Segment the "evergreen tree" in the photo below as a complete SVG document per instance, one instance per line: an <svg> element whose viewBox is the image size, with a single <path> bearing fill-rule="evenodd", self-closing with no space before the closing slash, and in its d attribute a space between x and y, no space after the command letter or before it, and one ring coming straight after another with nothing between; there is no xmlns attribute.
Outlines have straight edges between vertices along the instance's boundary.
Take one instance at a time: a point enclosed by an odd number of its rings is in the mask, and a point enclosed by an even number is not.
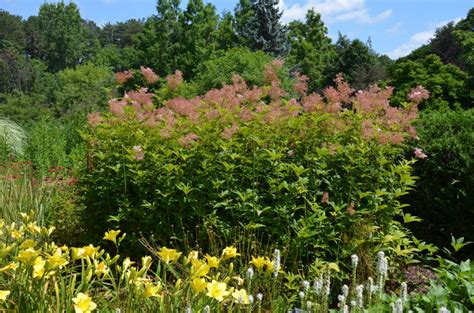
<svg viewBox="0 0 474 313"><path fill-rule="evenodd" d="M239 34L251 50L262 50L276 56L283 56L288 50L289 46L287 36L288 31L286 26L283 26L280 21L282 14L279 10L278 6L279 0L241 0L236 10L236 18L238 18L236 26Z"/></svg>
<svg viewBox="0 0 474 313"><path fill-rule="evenodd" d="M174 72L178 67L178 56L181 50L182 30L182 26L181 22L183 13L180 7L180 0L158 0L156 8L158 13L146 21L142 32L136 36L134 43L134 48L140 52L139 62L141 65L151 67L161 76Z"/></svg>

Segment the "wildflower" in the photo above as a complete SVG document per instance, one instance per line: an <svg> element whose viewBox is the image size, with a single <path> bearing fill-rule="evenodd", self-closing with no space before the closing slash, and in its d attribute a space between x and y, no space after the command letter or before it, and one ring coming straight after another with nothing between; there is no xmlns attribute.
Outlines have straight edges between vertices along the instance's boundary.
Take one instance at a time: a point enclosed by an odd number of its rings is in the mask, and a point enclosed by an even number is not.
<svg viewBox="0 0 474 313"><path fill-rule="evenodd" d="M185 313L192 313L192 308L191 307L187 307L185 310Z"/></svg>
<svg viewBox="0 0 474 313"><path fill-rule="evenodd" d="M101 115L100 112L96 112L94 113L89 113L87 119L88 117L88 122L91 127L97 127L102 121L103 120Z"/></svg>
<svg viewBox="0 0 474 313"><path fill-rule="evenodd" d="M75 313L87 313L92 311L96 309L97 306L88 295L83 293L78 293L77 297L73 298Z"/></svg>
<svg viewBox="0 0 474 313"><path fill-rule="evenodd" d="M210 313L210 306L208 305L206 305L203 310L203 313Z"/></svg>
<svg viewBox="0 0 474 313"><path fill-rule="evenodd" d="M302 283L303 289L307 292L310 286L310 285L309 281L303 281Z"/></svg>
<svg viewBox="0 0 474 313"><path fill-rule="evenodd" d="M408 95L408 99L412 101L417 103L421 102L421 101L429 98L430 94L428 90L421 86L418 86L412 90Z"/></svg>
<svg viewBox="0 0 474 313"><path fill-rule="evenodd" d="M225 289L227 289L227 287L226 283L222 282L218 282L214 280L212 280L212 282L207 284L206 288L208 289L207 296L208 296L215 299L219 301L223 301L224 297L228 296L231 293Z"/></svg>
<svg viewBox="0 0 474 313"><path fill-rule="evenodd" d="M61 268L69 263L62 255L62 252L60 248L58 248L54 254L50 257L48 259L48 266L51 268Z"/></svg>
<svg viewBox="0 0 474 313"><path fill-rule="evenodd" d="M254 299L253 295L248 295L248 299L250 304L254 303Z"/></svg>
<svg viewBox="0 0 474 313"><path fill-rule="evenodd" d="M347 285L343 285L342 290L342 295L346 298L348 297L349 287Z"/></svg>
<svg viewBox="0 0 474 313"><path fill-rule="evenodd" d="M250 281L252 279L254 275L254 271L252 267L249 267L247 270L247 277Z"/></svg>
<svg viewBox="0 0 474 313"><path fill-rule="evenodd" d="M406 282L402 282L401 285L401 289L400 298L402 301L402 303L405 303L408 299L408 295L407 284Z"/></svg>
<svg viewBox="0 0 474 313"><path fill-rule="evenodd" d="M339 300L338 306L341 308L345 306L346 299L347 297L342 294L338 295L338 302Z"/></svg>
<svg viewBox="0 0 474 313"><path fill-rule="evenodd" d="M133 77L133 71L126 71L122 72L117 72L115 75L116 80L118 84L123 84Z"/></svg>
<svg viewBox="0 0 474 313"><path fill-rule="evenodd" d="M321 274L318 279L314 281L313 288L314 292L319 296L322 290L323 284L323 279Z"/></svg>
<svg viewBox="0 0 474 313"><path fill-rule="evenodd" d="M247 293L245 289L239 289L241 290L237 290L232 293L232 297L236 300L237 303L242 304L249 304L250 302Z"/></svg>
<svg viewBox="0 0 474 313"><path fill-rule="evenodd" d="M414 153L416 158L423 159L427 158L427 156L423 151L423 150L419 148L415 148Z"/></svg>
<svg viewBox="0 0 474 313"><path fill-rule="evenodd" d="M143 150L141 146L135 146L132 148L134 155L134 159L139 161L144 159L144 154Z"/></svg>
<svg viewBox="0 0 474 313"><path fill-rule="evenodd" d="M85 256L87 256L93 258L96 253L98 252L99 248L100 247L95 247L91 244L87 246L85 246L83 247Z"/></svg>
<svg viewBox="0 0 474 313"><path fill-rule="evenodd" d="M123 262L123 271L125 272L129 267L135 263L136 262L131 261L129 257L127 257Z"/></svg>
<svg viewBox="0 0 474 313"><path fill-rule="evenodd" d="M114 242L115 244L117 243L116 241L117 237L120 233L122 231L118 230L108 230L110 231L106 232L103 238L104 240L108 240Z"/></svg>
<svg viewBox="0 0 474 313"><path fill-rule="evenodd" d="M307 301L306 304L307 310L310 311L313 305L314 304L310 301Z"/></svg>
<svg viewBox="0 0 474 313"><path fill-rule="evenodd" d="M392 307L392 312L395 313L403 313L403 304L401 299L397 299L395 303Z"/></svg>
<svg viewBox="0 0 474 313"><path fill-rule="evenodd" d="M257 296L257 300L261 302L263 299L263 294L261 293L257 293L256 298Z"/></svg>
<svg viewBox="0 0 474 313"><path fill-rule="evenodd" d="M1 268L0 267L0 272L4 272L8 270L16 270L18 266L18 264L14 262L12 262L7 265Z"/></svg>
<svg viewBox="0 0 474 313"><path fill-rule="evenodd" d="M23 263L28 263L35 257L39 254L39 251L36 250L32 248L28 248L28 249L20 251L17 257L17 260Z"/></svg>
<svg viewBox="0 0 474 313"><path fill-rule="evenodd" d="M237 249L233 246L230 246L225 248L222 253L222 260L224 260L236 257L237 256L241 254L237 253Z"/></svg>
<svg viewBox="0 0 474 313"><path fill-rule="evenodd" d="M72 257L75 261L77 259L82 259L86 257L86 252L84 248L72 248Z"/></svg>
<svg viewBox="0 0 474 313"><path fill-rule="evenodd" d="M256 258L252 256L252 259L250 263L251 263L255 266L258 271L262 270L265 265L267 264L267 260L263 257L258 257Z"/></svg>
<svg viewBox="0 0 474 313"><path fill-rule="evenodd" d="M359 308L363 308L363 294L364 286L362 285L358 285L356 288L356 297L357 305Z"/></svg>
<svg viewBox="0 0 474 313"><path fill-rule="evenodd" d="M301 299L304 299L305 297L305 293L302 291L301 290L298 294Z"/></svg>
<svg viewBox="0 0 474 313"><path fill-rule="evenodd" d="M8 290L0 290L0 301L6 301L6 299L10 294L11 292Z"/></svg>
<svg viewBox="0 0 474 313"><path fill-rule="evenodd" d="M193 260L197 260L198 258L198 253L199 255L198 251L193 251L189 252L189 253L187 257L186 262L186 263L193 262Z"/></svg>
<svg viewBox="0 0 474 313"><path fill-rule="evenodd" d="M207 263L204 262L197 259L196 259L192 261L191 273L193 277L200 277L205 276L209 273L210 267Z"/></svg>
<svg viewBox="0 0 474 313"><path fill-rule="evenodd" d="M211 256L207 254L205 257L210 268L218 268L219 264L219 259L217 257Z"/></svg>
<svg viewBox="0 0 474 313"><path fill-rule="evenodd" d="M23 241L20 246L21 249L35 248L36 246L36 242L33 240L30 239Z"/></svg>
<svg viewBox="0 0 474 313"><path fill-rule="evenodd" d="M449 311L446 307L441 307L438 312L439 313L450 313L450 309Z"/></svg>
<svg viewBox="0 0 474 313"><path fill-rule="evenodd" d="M354 253L351 257L351 261L352 265L353 268L357 268L358 263L359 259L357 255L355 254Z"/></svg>
<svg viewBox="0 0 474 313"><path fill-rule="evenodd" d="M163 247L159 250L161 251L156 254L167 264L171 263L169 262L174 262L178 260L182 253L181 252L177 252L177 250L173 249L169 249L165 247Z"/></svg>
<svg viewBox="0 0 474 313"><path fill-rule="evenodd" d="M280 267L280 250L276 249L275 248L274 254L273 269L274 276L275 278L279 275L278 274Z"/></svg>
<svg viewBox="0 0 474 313"><path fill-rule="evenodd" d="M203 278L197 277L192 280L191 285L192 289L197 293L199 293L205 290L207 286L207 283L205 279Z"/></svg>
<svg viewBox="0 0 474 313"><path fill-rule="evenodd" d="M155 74L151 68L141 66L140 69L140 70L142 74L145 78L148 84L154 84L159 78L159 76Z"/></svg>
<svg viewBox="0 0 474 313"><path fill-rule="evenodd" d="M355 210L355 206L354 202L351 202L346 210L347 213L352 216L353 215L357 212Z"/></svg>
<svg viewBox="0 0 474 313"><path fill-rule="evenodd" d="M382 251L378 252L378 253L377 272L381 275L386 276L387 274L388 269L387 266L387 260L383 251Z"/></svg>
<svg viewBox="0 0 474 313"><path fill-rule="evenodd" d="M348 305L344 305L343 310L342 308L342 313L349 313L349 309Z"/></svg>
<svg viewBox="0 0 474 313"><path fill-rule="evenodd" d="M101 275L105 275L108 272L108 268L106 264L103 261L99 263L96 262L98 261L94 261L95 265L95 273L99 278Z"/></svg>
<svg viewBox="0 0 474 313"><path fill-rule="evenodd" d="M146 283L145 286L144 295L143 293L144 298L157 297L159 292L161 291L161 285L155 285L150 283Z"/></svg>
<svg viewBox="0 0 474 313"><path fill-rule="evenodd" d="M33 264L33 278L42 278L44 275L45 271L45 267L46 261L40 256L39 256L35 258L35 260Z"/></svg>

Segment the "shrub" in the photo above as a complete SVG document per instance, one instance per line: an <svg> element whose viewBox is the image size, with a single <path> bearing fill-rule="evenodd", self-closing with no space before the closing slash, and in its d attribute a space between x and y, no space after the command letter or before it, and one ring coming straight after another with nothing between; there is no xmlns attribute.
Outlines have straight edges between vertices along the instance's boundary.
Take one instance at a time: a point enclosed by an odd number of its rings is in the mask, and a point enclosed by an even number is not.
<svg viewBox="0 0 474 313"><path fill-rule="evenodd" d="M110 100L110 113L89 115L90 130L84 135L87 144L87 166L80 175L81 190L86 207L84 219L88 222L88 233L92 236L112 227L119 227L128 233L130 249L141 235L166 245L170 239L180 246L187 242L205 247L211 232L226 242L238 237L238 228L259 234L264 244L285 246L295 264L299 258L308 263L316 258L335 262L346 259L352 253L360 253L368 265L375 250L387 247L397 258L413 258L411 241L403 226L393 219L402 214L402 205L398 199L412 187L411 162L404 160L401 142L415 131L410 124L416 113L416 104L412 103L405 108L392 108L387 105L391 89L381 90L375 87L352 96L353 90L338 77L337 88L326 88L324 95L304 95L304 88L299 84L302 100L286 99L275 71L276 62L266 70L267 86L250 88L238 77L234 77L234 83L193 99L174 98L166 101L162 107L154 108L153 95L143 90L126 93L124 98ZM364 271L372 271L369 265Z"/></svg>
<svg viewBox="0 0 474 313"><path fill-rule="evenodd" d="M411 150L416 146L424 150L428 158L422 160L415 165L415 174L420 177L416 188L406 197L406 201L410 203L415 213L424 219L424 223L414 230L421 237L442 246L449 244L449 233L457 237L464 237L468 240L473 240L474 225L466 221L474 221L474 162L474 134L472 130L474 123L474 109L464 111L432 112L423 113L417 123L420 140L411 145Z"/></svg>

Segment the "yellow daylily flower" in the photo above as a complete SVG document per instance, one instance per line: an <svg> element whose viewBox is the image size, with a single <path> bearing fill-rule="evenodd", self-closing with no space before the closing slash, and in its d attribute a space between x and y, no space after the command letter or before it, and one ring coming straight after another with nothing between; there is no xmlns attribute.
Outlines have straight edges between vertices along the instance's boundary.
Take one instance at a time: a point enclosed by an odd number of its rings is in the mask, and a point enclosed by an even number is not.
<svg viewBox="0 0 474 313"><path fill-rule="evenodd" d="M245 289L239 289L241 290L237 290L232 293L232 296L237 303L244 304L248 304L250 303L248 295Z"/></svg>
<svg viewBox="0 0 474 313"><path fill-rule="evenodd" d="M28 239L21 243L20 248L21 249L35 248L36 246L36 242L34 240L30 239Z"/></svg>
<svg viewBox="0 0 474 313"><path fill-rule="evenodd" d="M190 262L194 262L193 261L198 259L199 252L194 250L190 252L189 253L186 260L186 264Z"/></svg>
<svg viewBox="0 0 474 313"><path fill-rule="evenodd" d="M241 254L237 253L237 248L233 246L230 246L225 248L222 253L222 260L224 260L236 257L237 256Z"/></svg>
<svg viewBox="0 0 474 313"><path fill-rule="evenodd" d="M267 264L267 260L263 257L258 257L256 258L252 256L252 260L249 262L253 264L258 271L262 270L265 265Z"/></svg>
<svg viewBox="0 0 474 313"><path fill-rule="evenodd" d="M40 256L39 256L35 258L35 260L33 264L33 278L42 278L44 275L45 271L45 267L46 261Z"/></svg>
<svg viewBox="0 0 474 313"><path fill-rule="evenodd" d="M208 283L206 287L208 291L206 295L219 301L223 301L224 297L228 296L231 293L225 289L227 289L227 287L226 283L220 282L218 282L214 280L211 281L213 282L209 283Z"/></svg>
<svg viewBox="0 0 474 313"><path fill-rule="evenodd" d="M99 263L96 261L94 261L95 265L95 273L99 278L101 275L105 275L108 271L108 268L106 264L103 261Z"/></svg>
<svg viewBox="0 0 474 313"><path fill-rule="evenodd" d="M161 290L161 285L155 285L150 283L146 283L145 285L145 289L144 294L143 293L144 298L157 297L158 295Z"/></svg>
<svg viewBox="0 0 474 313"><path fill-rule="evenodd" d="M84 259L86 256L86 250L83 248L77 248L73 247L72 250L72 257L74 260L79 259Z"/></svg>
<svg viewBox="0 0 474 313"><path fill-rule="evenodd" d="M218 258L214 256L211 256L207 254L206 255L205 257L210 268L218 268L220 262Z"/></svg>
<svg viewBox="0 0 474 313"><path fill-rule="evenodd" d="M69 263L62 255L62 252L60 248L57 248L55 253L51 256L48 259L48 266L53 269L58 267L61 268Z"/></svg>
<svg viewBox="0 0 474 313"><path fill-rule="evenodd" d="M14 262L12 262L7 265L1 268L0 267L0 272L3 272L11 269L12 270L16 270L18 266L18 264Z"/></svg>
<svg viewBox="0 0 474 313"><path fill-rule="evenodd" d="M99 248L100 247L95 247L91 244L87 246L85 246L83 247L85 256L93 258L96 253L98 252Z"/></svg>
<svg viewBox="0 0 474 313"><path fill-rule="evenodd" d="M35 257L39 254L39 251L32 248L29 248L25 250L22 250L18 253L17 260L23 263L28 263Z"/></svg>
<svg viewBox="0 0 474 313"><path fill-rule="evenodd" d="M157 253L160 258L166 263L174 262L178 260L182 253L181 252L177 252L177 250L173 249L169 249L165 247L163 247L159 250L161 251Z"/></svg>
<svg viewBox="0 0 474 313"><path fill-rule="evenodd" d="M41 232L41 227L40 227L35 223L37 222L30 222L27 226L28 229L33 233L40 234Z"/></svg>
<svg viewBox="0 0 474 313"><path fill-rule="evenodd" d="M136 262L131 261L129 257L127 257L123 262L123 267L122 271L125 272L129 267L135 263Z"/></svg>
<svg viewBox="0 0 474 313"><path fill-rule="evenodd" d="M22 232L21 232L17 230L13 230L11 233L11 237L16 240L17 240L21 238L22 238L23 235Z"/></svg>
<svg viewBox="0 0 474 313"><path fill-rule="evenodd" d="M104 240L108 240L113 242L116 243L117 237L120 233L122 231L118 230L108 230L110 231L106 232L103 238Z"/></svg>
<svg viewBox="0 0 474 313"><path fill-rule="evenodd" d="M88 313L96 309L97 306L88 295L83 293L78 293L77 297L73 298L75 313Z"/></svg>
<svg viewBox="0 0 474 313"><path fill-rule="evenodd" d="M10 294L11 292L8 290L0 290L0 301L6 301L6 299Z"/></svg>
<svg viewBox="0 0 474 313"><path fill-rule="evenodd" d="M192 277L201 277L206 276L209 272L210 270L210 266L206 263L197 259L195 259L192 263L191 269L191 273Z"/></svg>
<svg viewBox="0 0 474 313"><path fill-rule="evenodd" d="M192 280L191 285L192 289L197 293L199 293L205 290L208 284L204 278L201 278L197 277Z"/></svg>

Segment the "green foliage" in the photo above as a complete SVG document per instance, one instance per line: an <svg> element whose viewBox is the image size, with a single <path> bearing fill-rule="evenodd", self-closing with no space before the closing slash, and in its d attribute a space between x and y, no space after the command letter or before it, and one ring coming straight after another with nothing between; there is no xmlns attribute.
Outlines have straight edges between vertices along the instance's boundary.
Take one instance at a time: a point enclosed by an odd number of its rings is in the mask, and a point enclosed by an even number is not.
<svg viewBox="0 0 474 313"><path fill-rule="evenodd" d="M264 71L266 65L272 62L272 57L261 51L252 52L246 48L236 48L225 52L222 56L204 62L198 67L196 77L194 82L198 87L198 93L203 94L209 90L215 88L219 88L226 84L230 84L234 75L239 75L251 86L263 86L265 82Z"/></svg>
<svg viewBox="0 0 474 313"><path fill-rule="evenodd" d="M386 79L386 67L390 62L387 57L377 55L372 49L370 45L370 40L367 44L358 39L351 40L346 36L339 34L338 41L334 44L335 58L332 62L328 62L325 71L327 80L325 84L330 84L332 80L337 74L342 73L347 81L356 89L364 89L373 84L377 84Z"/></svg>
<svg viewBox="0 0 474 313"><path fill-rule="evenodd" d="M306 22L294 21L289 24L289 33L291 48L288 58L288 63L297 71L305 75L309 78L309 91L322 90L327 80L326 76L324 72L327 66L335 57L333 48L331 44L331 40L327 35L327 29L321 19L321 15L310 9L306 15Z"/></svg>
<svg viewBox="0 0 474 313"><path fill-rule="evenodd" d="M13 15L6 11L0 9L0 50L10 45L20 50L21 50L25 47L26 39L22 18L19 16Z"/></svg>
<svg viewBox="0 0 474 313"><path fill-rule="evenodd" d="M14 157L19 157L23 156L25 146L26 136L25 132L22 127L11 121L7 119L0 117L0 160L5 161L10 154Z"/></svg>
<svg viewBox="0 0 474 313"><path fill-rule="evenodd" d="M77 65L84 58L87 47L87 30L84 26L77 5L74 3L65 4L63 1L58 3L46 3L41 6L36 20L33 24L33 30L34 34L38 48L38 57L45 60L48 66L51 71L57 71Z"/></svg>
<svg viewBox="0 0 474 313"><path fill-rule="evenodd" d="M472 223L466 222L474 219L474 152L472 148L474 144L474 134L472 130L474 123L474 109L464 111L440 112L431 112L423 113L417 124L420 140L414 144L418 147L422 148L428 157L418 162L415 166L415 175L420 177L416 188L407 198L417 215L421 216L424 221L417 230L418 235L441 246L445 246L449 244L446 234L450 233L457 237L464 237L468 240L473 240L474 228Z"/></svg>
<svg viewBox="0 0 474 313"><path fill-rule="evenodd" d="M421 85L427 89L430 93L430 99L424 101L421 108L432 109L453 109L462 106L469 107L470 105L466 83L467 75L454 65L447 65L443 64L438 56L434 55L429 55L424 58L414 61L402 61L395 63L390 70L391 84L398 87L393 98L392 96L392 102L396 104L403 103L406 99L409 90L417 85Z"/></svg>
<svg viewBox="0 0 474 313"><path fill-rule="evenodd" d="M431 281L431 287L426 294L415 295L411 301L415 312L432 312L439 308L444 307L448 309L452 312L470 312L474 307L474 264L469 260L457 263L444 259L438 257L439 267L435 269L437 274L438 280Z"/></svg>
<svg viewBox="0 0 474 313"><path fill-rule="evenodd" d="M107 105L107 101L111 95L111 90L114 84L114 77L113 73L109 68L96 66L89 64L77 66L75 69L66 69L58 73L58 87L55 92L56 105L55 108L61 115L70 114L74 115L80 113L84 119L85 114L103 109Z"/></svg>

